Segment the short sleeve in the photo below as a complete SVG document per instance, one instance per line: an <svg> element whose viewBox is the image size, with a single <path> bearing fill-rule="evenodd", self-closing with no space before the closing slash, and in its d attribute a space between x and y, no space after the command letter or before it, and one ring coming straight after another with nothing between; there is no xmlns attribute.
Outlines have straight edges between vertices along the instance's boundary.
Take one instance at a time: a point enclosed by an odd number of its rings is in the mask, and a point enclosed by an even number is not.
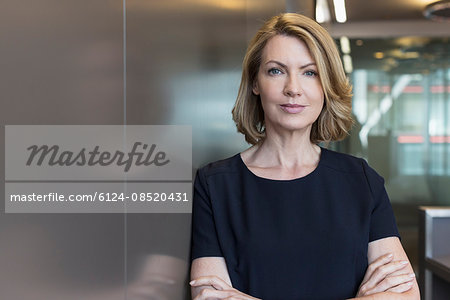
<svg viewBox="0 0 450 300"><path fill-rule="evenodd" d="M223 257L223 255L218 240L210 196L206 180L203 169L198 169L194 183L193 209L192 210L192 233L191 256L191 260L201 257L211 257L215 256L219 257Z"/></svg>
<svg viewBox="0 0 450 300"><path fill-rule="evenodd" d="M364 167L366 176L371 190L372 198L369 238L369 242L388 237L395 236L400 238L395 218L390 201L384 186L384 179L379 175L364 161Z"/></svg>

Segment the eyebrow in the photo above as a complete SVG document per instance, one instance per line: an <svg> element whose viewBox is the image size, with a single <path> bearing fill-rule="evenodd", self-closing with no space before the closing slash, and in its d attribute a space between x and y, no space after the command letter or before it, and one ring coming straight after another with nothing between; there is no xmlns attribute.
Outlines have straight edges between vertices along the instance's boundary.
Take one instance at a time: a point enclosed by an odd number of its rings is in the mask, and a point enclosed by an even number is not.
<svg viewBox="0 0 450 300"><path fill-rule="evenodd" d="M283 67L283 68L287 68L288 67L284 64L278 61L274 60L270 60L265 64L273 63L277 64ZM308 63L300 67L300 69L303 69L312 65L316 65L317 64L313 62L309 62L311 63Z"/></svg>

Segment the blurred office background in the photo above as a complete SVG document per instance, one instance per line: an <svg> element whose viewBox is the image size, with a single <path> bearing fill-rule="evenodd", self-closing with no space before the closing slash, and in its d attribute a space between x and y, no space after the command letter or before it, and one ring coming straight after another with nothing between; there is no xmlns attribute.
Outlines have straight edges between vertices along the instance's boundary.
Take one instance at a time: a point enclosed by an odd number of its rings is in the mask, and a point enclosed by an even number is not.
<svg viewBox="0 0 450 300"><path fill-rule="evenodd" d="M346 0L346 22L336 22L333 1L273 0L96 0L59 1L53 0L3 0L0 12L0 92L1 125L125 124L158 124L193 125L193 169L212 161L230 156L248 147L230 119L240 79L241 65L247 43L262 23L270 16L288 11L321 18L338 45L354 88L353 108L356 124L350 137L344 141L330 145L334 149L364 157L384 178L396 215L404 246L416 270L418 262L418 232L417 207L421 205L450 205L450 118L449 22L426 19L424 10L433 0ZM1 200L0 228L0 299L180 299L189 292L185 282L188 270L190 216L145 214L5 214ZM316 5L329 6L330 16L316 14ZM4 157L4 132L2 128L0 156ZM0 164L4 179L4 158Z"/></svg>

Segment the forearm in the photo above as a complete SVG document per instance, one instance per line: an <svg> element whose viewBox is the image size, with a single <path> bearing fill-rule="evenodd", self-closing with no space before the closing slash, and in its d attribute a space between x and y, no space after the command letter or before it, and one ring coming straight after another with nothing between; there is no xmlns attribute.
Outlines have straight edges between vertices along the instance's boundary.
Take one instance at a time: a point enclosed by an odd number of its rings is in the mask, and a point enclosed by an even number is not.
<svg viewBox="0 0 450 300"><path fill-rule="evenodd" d="M225 261L223 257L201 257L203 258L198 258L193 261L191 267L191 280L194 280L200 277L207 276L216 276L222 279L231 287L231 280L227 270ZM193 299L200 294L202 290L207 289L215 289L212 285L192 286L191 284L191 294Z"/></svg>

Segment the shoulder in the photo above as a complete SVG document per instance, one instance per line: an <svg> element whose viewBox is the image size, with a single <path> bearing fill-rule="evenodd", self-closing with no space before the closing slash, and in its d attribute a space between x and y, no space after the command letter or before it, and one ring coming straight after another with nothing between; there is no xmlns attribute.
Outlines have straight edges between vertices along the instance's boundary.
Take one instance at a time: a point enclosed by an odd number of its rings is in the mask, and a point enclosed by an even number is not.
<svg viewBox="0 0 450 300"><path fill-rule="evenodd" d="M365 159L346 154L323 148L322 147L323 155L323 160L321 161L322 165L326 167L334 170L339 172L348 173L360 173L365 175L369 181L375 180L376 181L383 181L383 179L374 169L370 167Z"/></svg>
<svg viewBox="0 0 450 300"><path fill-rule="evenodd" d="M203 177L206 178L216 175L221 174L233 174L237 172L241 158L240 157L240 153L239 153L227 158L219 160L209 163L202 167L198 169L198 174Z"/></svg>
<svg viewBox="0 0 450 300"><path fill-rule="evenodd" d="M342 172L355 173L359 173L364 172L364 168L367 164L365 160L351 155L338 152L324 148L322 148L321 161L322 165L328 168L334 169L334 170Z"/></svg>

